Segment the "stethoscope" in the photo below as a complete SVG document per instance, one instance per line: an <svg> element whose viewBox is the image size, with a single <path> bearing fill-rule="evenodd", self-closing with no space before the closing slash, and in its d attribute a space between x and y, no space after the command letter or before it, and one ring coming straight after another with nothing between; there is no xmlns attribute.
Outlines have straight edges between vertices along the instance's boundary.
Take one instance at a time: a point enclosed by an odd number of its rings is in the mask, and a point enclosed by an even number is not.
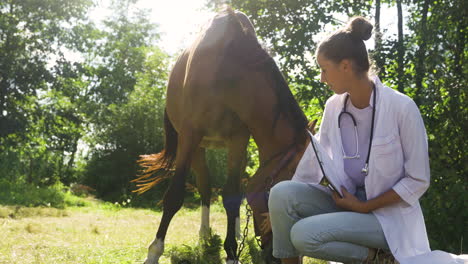
<svg viewBox="0 0 468 264"><path fill-rule="evenodd" d="M351 113L346 110L347 102L349 97L348 93L345 98L343 108L341 112L338 117L338 128L340 132L340 139L341 137L341 132L340 125L341 117L344 115L348 115L351 119L353 123L355 133L356 151L354 155L350 156L347 155L342 144L341 145L343 155L343 159L351 159L360 158L359 151L359 145L358 138L357 125L356 121L354 117ZM361 171L366 177L368 174L368 168L371 149L373 137L374 123L375 118L376 102L376 90L374 85L373 90L373 102L372 117L370 135L370 139L368 148L368 152L365 164Z"/></svg>

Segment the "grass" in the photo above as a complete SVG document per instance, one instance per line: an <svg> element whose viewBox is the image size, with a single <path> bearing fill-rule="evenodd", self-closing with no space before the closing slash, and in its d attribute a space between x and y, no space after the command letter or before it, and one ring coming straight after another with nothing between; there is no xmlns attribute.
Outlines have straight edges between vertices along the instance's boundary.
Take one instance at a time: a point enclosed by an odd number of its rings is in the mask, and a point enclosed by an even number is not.
<svg viewBox="0 0 468 264"><path fill-rule="evenodd" d="M0 264L21 264L25 263L38 264L48 264L59 263L63 264L118 263L143 263L147 253L147 247L154 238L162 213L153 210L143 209L124 208L119 205L100 201L92 198L84 198L75 196L69 193L62 193L59 200L55 195L47 196L60 201L56 209L47 202L34 206L14 205L10 202L4 203L0 199ZM196 209L183 208L176 215L171 223L166 240L166 251L160 260L160 264L171 264L171 256L176 264L177 256L183 253L188 256L193 253L206 258L199 249L198 232L200 221L200 210ZM216 202L212 206L210 222L214 234L211 250L215 259L225 259L225 252L219 248L226 234L226 216L220 202ZM258 254L258 249L251 238L244 253ZM319 261L308 259L304 263L325 263ZM21 199L26 205L30 205L26 200ZM248 232L253 232L252 226ZM200 261L195 263L206 263Z"/></svg>

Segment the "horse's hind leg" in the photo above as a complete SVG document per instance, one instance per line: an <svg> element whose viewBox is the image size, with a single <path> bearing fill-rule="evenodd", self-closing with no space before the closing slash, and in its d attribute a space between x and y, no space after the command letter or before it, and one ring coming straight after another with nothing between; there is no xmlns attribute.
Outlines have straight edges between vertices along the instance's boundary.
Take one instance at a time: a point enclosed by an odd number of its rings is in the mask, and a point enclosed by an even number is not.
<svg viewBox="0 0 468 264"><path fill-rule="evenodd" d="M192 169L195 171L197 188L200 194L201 198L202 213L201 216L201 223L199 233L200 239L204 239L208 237L210 229L209 217L210 213L210 209L211 189L209 172L206 161L205 152L205 148L198 148L195 153L193 158L192 165Z"/></svg>
<svg viewBox="0 0 468 264"><path fill-rule="evenodd" d="M164 249L164 241L170 222L175 214L181 207L183 203L185 192L185 177L189 171L192 157L201 140L202 136L200 132L194 130L189 126L184 126L178 137L177 155L175 165L175 172L171 180L171 182L163 198L163 215L155 239L149 247L148 256L144 263L147 264L157 264L160 257L163 253Z"/></svg>
<svg viewBox="0 0 468 264"><path fill-rule="evenodd" d="M223 189L223 202L227 215L228 220L227 233L224 246L227 256L227 263L236 263L237 257L237 246L236 237L240 238L240 226L239 211L242 198L240 182L241 174L245 171L246 163L246 149L250 135L247 133L230 141L228 148L229 148L228 159L228 174L227 181Z"/></svg>

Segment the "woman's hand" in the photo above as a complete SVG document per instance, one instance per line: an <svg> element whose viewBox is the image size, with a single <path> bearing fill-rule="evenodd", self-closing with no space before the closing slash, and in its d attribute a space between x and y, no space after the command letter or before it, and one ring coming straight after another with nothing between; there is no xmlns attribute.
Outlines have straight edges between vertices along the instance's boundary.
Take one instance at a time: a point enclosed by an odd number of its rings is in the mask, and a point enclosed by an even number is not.
<svg viewBox="0 0 468 264"><path fill-rule="evenodd" d="M341 187L341 191L343 195L343 198L340 197L338 193L335 192L334 191L332 195L335 202L340 208L351 211L361 213L369 213L370 211L367 206L367 202L363 202L358 199L352 194L347 191L345 187Z"/></svg>
<svg viewBox="0 0 468 264"><path fill-rule="evenodd" d="M263 222L260 225L261 234L266 234L272 231L272 229L270 219L270 214L268 212L260 214L264 217L264 218Z"/></svg>
<svg viewBox="0 0 468 264"><path fill-rule="evenodd" d="M357 199L354 195L350 193L344 187L340 187L343 194L343 199L335 192L333 192L332 196L336 204L341 208L351 211L361 213L368 213L380 208L404 201L399 196L392 188L388 191L373 199L363 202Z"/></svg>

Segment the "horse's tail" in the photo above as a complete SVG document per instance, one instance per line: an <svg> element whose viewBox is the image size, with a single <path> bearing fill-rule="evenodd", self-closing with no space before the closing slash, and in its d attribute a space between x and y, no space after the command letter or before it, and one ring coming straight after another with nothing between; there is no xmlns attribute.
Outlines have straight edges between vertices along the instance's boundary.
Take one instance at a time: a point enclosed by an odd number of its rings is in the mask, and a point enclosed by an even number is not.
<svg viewBox="0 0 468 264"><path fill-rule="evenodd" d="M136 182L137 189L133 191L141 194L152 188L163 180L169 177L169 173L173 170L177 151L178 139L178 135L167 115L167 111L165 109L164 118L165 144L165 148L160 153L147 155L140 155L140 158L137 163L143 168L136 179L132 180L132 182Z"/></svg>

